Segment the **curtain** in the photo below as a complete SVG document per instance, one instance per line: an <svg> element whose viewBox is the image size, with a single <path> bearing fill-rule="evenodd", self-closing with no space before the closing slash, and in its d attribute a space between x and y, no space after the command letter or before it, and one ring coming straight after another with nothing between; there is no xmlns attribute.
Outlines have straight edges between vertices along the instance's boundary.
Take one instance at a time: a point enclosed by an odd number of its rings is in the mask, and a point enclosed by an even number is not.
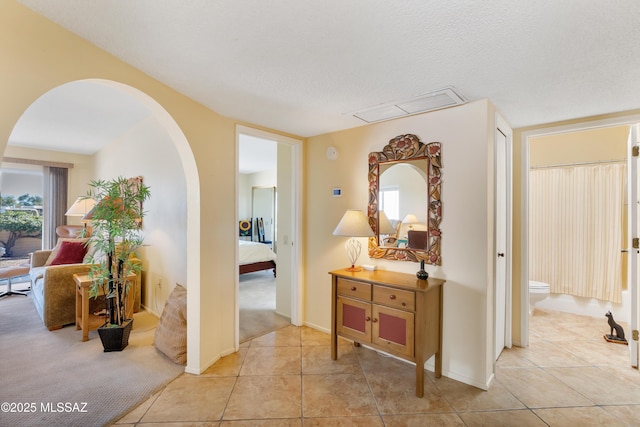
<svg viewBox="0 0 640 427"><path fill-rule="evenodd" d="M530 279L550 284L552 292L621 303L622 279L622 262L621 251L623 239L623 218L625 198L626 165L622 163L535 169L530 172L529 228L530 254L529 265Z"/></svg>
<svg viewBox="0 0 640 427"><path fill-rule="evenodd" d="M65 213L67 209L68 168L64 168L45 166L44 169L43 209L43 221L42 244L43 249L50 249L55 246L57 239L55 230L57 226L66 224L66 220Z"/></svg>

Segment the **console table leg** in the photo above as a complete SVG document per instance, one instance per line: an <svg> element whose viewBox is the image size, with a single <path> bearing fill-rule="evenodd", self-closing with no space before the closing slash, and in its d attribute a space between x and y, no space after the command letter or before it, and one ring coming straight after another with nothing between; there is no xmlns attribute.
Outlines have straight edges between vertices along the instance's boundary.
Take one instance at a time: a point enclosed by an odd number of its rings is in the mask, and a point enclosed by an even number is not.
<svg viewBox="0 0 640 427"><path fill-rule="evenodd" d="M424 397L424 361L420 360L416 360L416 396L420 398Z"/></svg>
<svg viewBox="0 0 640 427"><path fill-rule="evenodd" d="M337 335L334 333L332 333L331 340L331 356L332 360L337 360Z"/></svg>
<svg viewBox="0 0 640 427"><path fill-rule="evenodd" d="M332 360L337 360L337 346L338 342L337 331L337 327L336 323L337 321L336 314L337 306L336 308L337 290L337 280L334 276L332 279L332 299L331 312L332 316L331 331L331 356Z"/></svg>

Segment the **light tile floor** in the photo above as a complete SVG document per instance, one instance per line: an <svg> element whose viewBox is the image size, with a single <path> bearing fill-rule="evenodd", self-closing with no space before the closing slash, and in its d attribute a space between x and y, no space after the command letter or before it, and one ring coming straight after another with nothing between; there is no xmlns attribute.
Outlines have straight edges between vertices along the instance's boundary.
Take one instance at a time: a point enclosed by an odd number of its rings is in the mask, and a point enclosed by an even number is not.
<svg viewBox="0 0 640 427"><path fill-rule="evenodd" d="M498 361L496 379L489 390L485 391L444 377L437 379L429 372L425 379L425 397L417 398L414 394L414 367L408 364L361 347L356 349L347 341L340 341L338 361L331 361L329 335L308 328L290 326L254 339L242 345L240 351L222 359L200 376L183 375L117 422L117 427L134 426L303 426L554 426L640 426L640 373L628 366L628 350L626 345L608 343L602 338L608 331L606 320L555 312L537 310L531 318L531 344L529 348L513 348L504 351Z"/></svg>

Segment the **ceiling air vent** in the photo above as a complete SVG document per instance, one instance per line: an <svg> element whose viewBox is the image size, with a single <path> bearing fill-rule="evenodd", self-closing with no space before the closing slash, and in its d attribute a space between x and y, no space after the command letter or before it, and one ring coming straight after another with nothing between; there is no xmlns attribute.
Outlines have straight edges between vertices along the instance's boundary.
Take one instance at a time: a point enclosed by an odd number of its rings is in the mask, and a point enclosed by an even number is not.
<svg viewBox="0 0 640 427"><path fill-rule="evenodd" d="M368 123L377 122L395 118L417 114L463 104L467 102L465 98L456 92L454 87L450 86L445 88L405 100L379 105L354 112L352 115Z"/></svg>

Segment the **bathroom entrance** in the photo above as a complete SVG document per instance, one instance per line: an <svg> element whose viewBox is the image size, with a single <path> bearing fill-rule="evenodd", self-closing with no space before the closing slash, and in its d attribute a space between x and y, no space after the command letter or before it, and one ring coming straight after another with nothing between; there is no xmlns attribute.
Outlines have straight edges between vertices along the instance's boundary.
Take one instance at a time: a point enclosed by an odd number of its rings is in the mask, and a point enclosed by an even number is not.
<svg viewBox="0 0 640 427"><path fill-rule="evenodd" d="M628 246L627 228L628 224L627 159L629 133L634 122L638 122L638 117L606 121L570 127L547 129L523 135L524 146L528 149L524 197L527 207L523 226L528 228L523 260L521 321L522 329L521 343L524 347L549 331L535 331L535 315L551 312L570 313L597 319L593 324L600 336L609 333L605 313L610 310L618 322L625 324L629 336L635 322L637 330L637 312L632 316L632 295L638 283L630 283L627 274L629 253L620 250Z"/></svg>

